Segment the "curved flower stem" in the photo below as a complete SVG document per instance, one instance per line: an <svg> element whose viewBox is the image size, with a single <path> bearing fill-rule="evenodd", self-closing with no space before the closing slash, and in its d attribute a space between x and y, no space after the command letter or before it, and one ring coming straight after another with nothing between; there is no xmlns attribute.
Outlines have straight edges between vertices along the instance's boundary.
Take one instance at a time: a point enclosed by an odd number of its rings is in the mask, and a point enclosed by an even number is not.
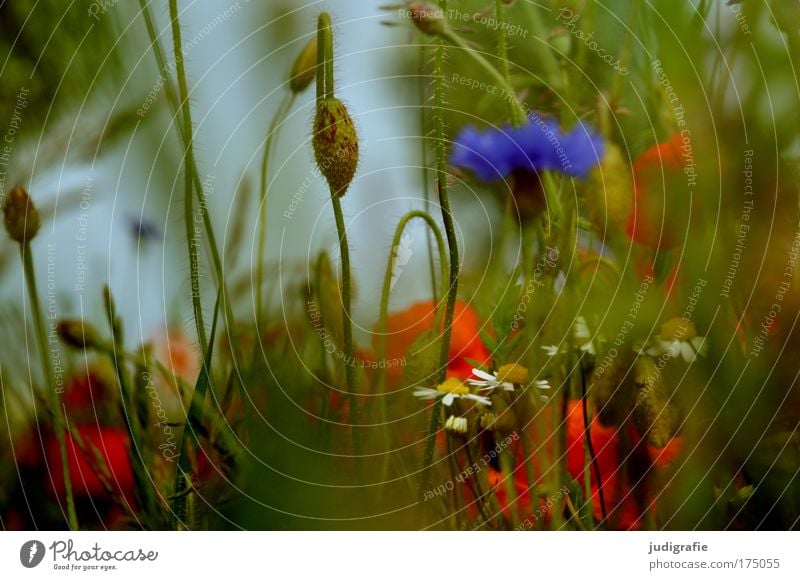
<svg viewBox="0 0 800 580"><path fill-rule="evenodd" d="M395 259L395 250L400 244L402 235L408 223L415 218L424 220L429 227L429 233L432 233L436 240L440 260L441 284L444 285L448 274L445 242L441 231L432 217L426 212L418 210L413 210L408 212L402 217L397 226L392 243L390 256L387 264L381 296L379 318L379 341L376 355L379 368L377 393L381 397L380 404L381 423L385 426L387 419L385 396L386 380L387 327L389 298ZM441 307L437 305L434 328L438 328L441 317ZM382 472L385 477L388 469L388 454L385 453ZM388 431L384 426L384 434L387 451L389 446Z"/></svg>
<svg viewBox="0 0 800 580"><path fill-rule="evenodd" d="M419 210L413 210L406 213L398 223L392 242L392 252L390 256L385 274L380 303L379 322L379 338L377 356L379 362L385 359L387 348L387 334L388 305L395 259L395 249L400 244L402 235L406 227L411 220L416 218L424 220L435 238L440 259L440 267L442 286L447 282L448 271L445 241L441 231L432 217L426 212ZM378 386L378 393L383 394L386 384L386 367L381 367L379 371ZM439 312L441 308L437 307L436 321L440 321Z"/></svg>
<svg viewBox="0 0 800 580"><path fill-rule="evenodd" d="M70 529L74 531L79 529L73 493L66 446L65 434L66 428L58 390L50 361L46 331L37 289L30 243L20 243L21 258L23 265L24 275L30 303L43 373L48 386L49 401L53 415L54 430L59 449L62 468L67 508L67 516Z"/></svg>
<svg viewBox="0 0 800 580"><path fill-rule="evenodd" d="M279 107L270 124L264 148L261 166L260 188L259 225L258 253L256 293L256 321L259 325L263 320L263 281L264 261L267 227L268 173L270 156L274 139L278 136L281 126L284 122L296 99L296 93L292 91L284 99Z"/></svg>
<svg viewBox="0 0 800 580"><path fill-rule="evenodd" d="M507 79L493 66L484 58L482 54L470 46L463 38L450 28L447 28L440 36L453 45L467 52L492 78L504 92L504 98L508 101L509 105L517 111L516 115L520 116L523 119L527 118L527 113L526 109L519 101L513 88Z"/></svg>
<svg viewBox="0 0 800 580"><path fill-rule="evenodd" d="M344 355L345 373L350 403L350 415L353 437L354 453L360 456L360 439L357 424L355 382L355 370L353 352L352 321L351 316L351 273L349 249L345 224L339 196L332 192L331 196L339 239L342 279L342 292Z"/></svg>
<svg viewBox="0 0 800 580"><path fill-rule="evenodd" d="M447 178L447 156L443 114L445 85L443 76L444 68L445 45L443 40L439 39L435 59L434 84L434 133L436 152L436 165L437 187L449 252L449 280L440 358L440 364L438 381L443 382L446 376L449 359L449 351L455 307L457 298L460 261L454 222L449 201ZM441 401L437 400L432 406L423 461L420 495L424 494L430 478L430 468L432 464L436 433L439 428ZM440 0L439 5L443 12L447 13L447 0Z"/></svg>

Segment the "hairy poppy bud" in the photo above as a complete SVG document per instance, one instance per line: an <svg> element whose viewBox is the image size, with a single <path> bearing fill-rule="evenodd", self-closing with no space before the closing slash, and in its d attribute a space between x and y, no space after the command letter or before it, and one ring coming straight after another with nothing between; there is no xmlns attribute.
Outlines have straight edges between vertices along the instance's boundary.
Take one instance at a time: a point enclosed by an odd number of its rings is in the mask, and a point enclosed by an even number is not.
<svg viewBox="0 0 800 580"><path fill-rule="evenodd" d="M316 161L320 171L328 182L332 193L338 196L343 196L346 192L353 179L357 168L359 156L359 148L357 134L353 121L345 105L336 98L326 98L318 101L316 116L314 124L313 147Z"/></svg>
<svg viewBox="0 0 800 580"><path fill-rule="evenodd" d="M26 190L21 186L15 186L9 192L3 208L5 227L11 239L21 244L29 243L38 233L40 226L40 220L38 212Z"/></svg>
<svg viewBox="0 0 800 580"><path fill-rule="evenodd" d="M422 2L413 2L408 7L408 15L420 31L426 34L435 36L443 34L447 28L447 23L442 10L434 5Z"/></svg>
<svg viewBox="0 0 800 580"><path fill-rule="evenodd" d="M330 16L323 12L318 18L317 51L317 99L312 142L316 161L320 171L327 181L332 195L340 197L345 194L356 172L359 156L358 138L354 123L344 103L335 97L333 66L333 38Z"/></svg>
<svg viewBox="0 0 800 580"><path fill-rule="evenodd" d="M301 93L309 86L314 79L316 74L317 54L317 40L315 36L307 44L294 61L290 74L289 86L293 93Z"/></svg>

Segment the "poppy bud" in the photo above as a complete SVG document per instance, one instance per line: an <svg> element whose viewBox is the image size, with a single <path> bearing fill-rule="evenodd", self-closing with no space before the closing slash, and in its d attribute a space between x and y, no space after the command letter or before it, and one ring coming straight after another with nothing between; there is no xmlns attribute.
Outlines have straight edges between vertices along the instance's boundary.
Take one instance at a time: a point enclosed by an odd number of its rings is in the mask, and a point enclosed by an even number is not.
<svg viewBox="0 0 800 580"><path fill-rule="evenodd" d="M95 327L81 320L74 319L60 320L57 326L57 331L62 340L68 345L78 349L91 349L99 346L101 342L99 334Z"/></svg>
<svg viewBox="0 0 800 580"><path fill-rule="evenodd" d="M317 38L313 37L295 59L290 74L289 86L293 93L301 93L309 86L314 79L316 74L317 54Z"/></svg>
<svg viewBox="0 0 800 580"><path fill-rule="evenodd" d="M9 192L3 208L5 227L11 239L21 244L29 243L38 233L40 226L40 220L38 212L27 192L22 186L15 186Z"/></svg>
<svg viewBox="0 0 800 580"><path fill-rule="evenodd" d="M600 234L616 234L625 230L633 205L633 183L631 169L624 157L622 151L614 144L608 142L605 154L601 163L592 173L589 192L591 196L589 207L589 215L594 226Z"/></svg>
<svg viewBox="0 0 800 580"><path fill-rule="evenodd" d="M413 2L408 7L408 15L420 31L426 34L434 36L443 34L447 28L447 23L442 10L434 5L422 2Z"/></svg>
<svg viewBox="0 0 800 580"><path fill-rule="evenodd" d="M320 171L327 181L332 193L338 196L343 196L346 192L353 179L358 165L359 153L358 139L354 123L345 105L335 97L318 100L317 111L314 124L313 147L316 161Z"/></svg>
<svg viewBox="0 0 800 580"><path fill-rule="evenodd" d="M358 138L354 123L344 103L335 97L333 66L334 59L333 48L333 38L330 15L323 12L318 18L317 51L317 99L312 142L318 168L329 184L331 194L340 197L345 194L356 172L359 156Z"/></svg>

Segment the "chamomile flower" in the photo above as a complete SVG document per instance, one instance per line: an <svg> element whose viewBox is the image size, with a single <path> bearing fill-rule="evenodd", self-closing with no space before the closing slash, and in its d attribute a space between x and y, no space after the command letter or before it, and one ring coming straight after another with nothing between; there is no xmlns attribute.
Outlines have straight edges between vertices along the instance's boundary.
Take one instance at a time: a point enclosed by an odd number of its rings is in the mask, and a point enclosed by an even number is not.
<svg viewBox="0 0 800 580"><path fill-rule="evenodd" d="M500 367L498 371L494 373L489 373L476 368L472 369L472 374L478 379L468 379L468 383L479 388L479 390L486 391L492 391L498 389L513 392L515 388L515 384L528 384L530 379L528 370L523 366L516 364L508 364ZM551 389L548 380L537 380L533 383L536 388L544 390Z"/></svg>
<svg viewBox="0 0 800 580"><path fill-rule="evenodd" d="M486 397L474 394L470 391L469 387L459 380L455 378L449 378L443 383L439 385L434 389L425 387L418 387L413 394L422 400L433 400L441 398L442 402L445 406L451 406L456 398L471 400L479 404L490 406L492 402Z"/></svg>
<svg viewBox="0 0 800 580"><path fill-rule="evenodd" d="M680 357L687 363L694 362L698 355L704 355L707 351L706 337L698 336L694 324L681 318L673 318L662 325L660 333L655 339L651 347L645 350L646 354L655 357L675 358Z"/></svg>

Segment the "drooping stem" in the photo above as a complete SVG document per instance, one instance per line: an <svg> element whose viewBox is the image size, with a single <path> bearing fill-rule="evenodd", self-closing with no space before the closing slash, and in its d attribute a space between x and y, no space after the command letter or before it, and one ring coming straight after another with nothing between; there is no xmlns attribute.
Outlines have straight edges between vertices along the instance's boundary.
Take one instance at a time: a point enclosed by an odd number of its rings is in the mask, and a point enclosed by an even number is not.
<svg viewBox="0 0 800 580"><path fill-rule="evenodd" d="M447 278L446 248L444 238L440 229L428 212L413 210L406 213L398 223L392 243L390 256L387 264L381 296L379 318L379 335L377 353L377 359L379 366L377 394L381 399L379 403L385 441L388 450L388 431L386 427L387 417L386 404L384 395L386 387L386 372L389 362L385 360L387 355L387 327L389 298L394 271L396 252L406 227L411 220L416 218L424 220L428 226L428 232L433 235L437 243L441 274L441 283L443 287ZM441 305L436 310L434 328L438 328L441 318ZM384 455L383 470L383 480L388 469L388 453Z"/></svg>
<svg viewBox="0 0 800 580"><path fill-rule="evenodd" d="M297 93L292 91L288 94L279 107L270 124L264 148L261 166L260 187L259 224L258 253L256 293L256 319L259 324L263 321L263 279L267 226L267 214L269 160L273 143L277 136L279 131L294 103Z"/></svg>
<svg viewBox="0 0 800 580"><path fill-rule="evenodd" d="M442 286L446 283L448 272L445 241L441 231L436 223L428 213L418 210L413 210L406 213L398 223L391 246L392 250L385 273L381 296L379 318L379 336L377 354L377 361L384 361L386 357L387 345L387 335L388 305L396 256L395 251L398 247L406 227L411 220L417 218L426 222L430 232L435 238L440 259L440 267ZM386 368L383 364L379 369L377 393L381 395L384 393L386 384ZM440 322L439 307L435 319Z"/></svg>
<svg viewBox="0 0 800 580"><path fill-rule="evenodd" d="M514 89L505 77L493 66L484 58L482 54L469 45L461 36L448 27L441 35L447 42L465 51L478 64L486 71L497 85L503 89L503 97L516 112L512 118L520 118L525 119L527 116L527 111L517 98Z"/></svg>
<svg viewBox="0 0 800 580"><path fill-rule="evenodd" d="M75 531L79 529L75 506L68 460L65 435L66 430L63 412L61 406L59 393L50 360L44 320L40 305L30 244L26 242L20 244L20 249L25 279L41 361L42 369L48 388L50 411L53 415L54 428L60 455L66 500L68 523L71 530Z"/></svg>

